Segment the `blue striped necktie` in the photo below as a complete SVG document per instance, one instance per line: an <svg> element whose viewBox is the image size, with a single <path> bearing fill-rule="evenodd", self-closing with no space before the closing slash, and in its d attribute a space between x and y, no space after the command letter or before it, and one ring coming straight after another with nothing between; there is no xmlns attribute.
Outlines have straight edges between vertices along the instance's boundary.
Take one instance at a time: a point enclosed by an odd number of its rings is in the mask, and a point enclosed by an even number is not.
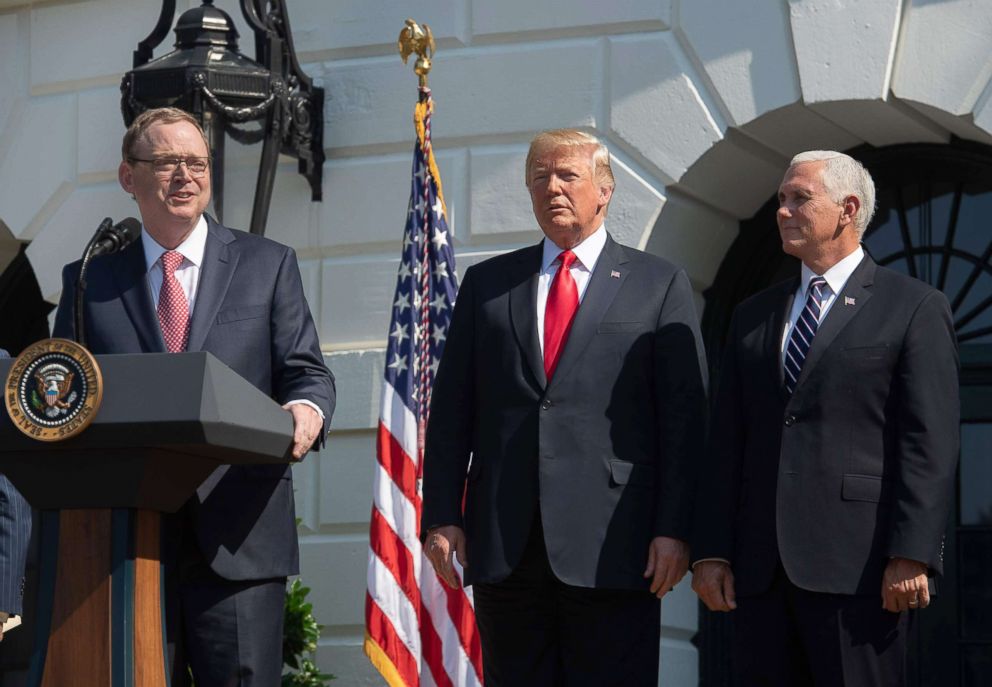
<svg viewBox="0 0 992 687"><path fill-rule="evenodd" d="M807 291L807 297L805 305L793 329L787 344L784 367L785 373L785 385L789 395L793 393L804 363L820 321L823 296L822 290L826 285L826 280L822 277L817 276L810 279Z"/></svg>

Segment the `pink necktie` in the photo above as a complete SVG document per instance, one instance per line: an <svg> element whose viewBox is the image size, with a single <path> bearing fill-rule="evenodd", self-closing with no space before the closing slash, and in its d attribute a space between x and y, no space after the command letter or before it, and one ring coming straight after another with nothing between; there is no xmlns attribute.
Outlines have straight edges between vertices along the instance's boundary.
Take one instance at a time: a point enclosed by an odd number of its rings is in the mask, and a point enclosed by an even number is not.
<svg viewBox="0 0 992 687"><path fill-rule="evenodd" d="M546 306L544 324L544 363L547 380L551 380L563 349L578 306L578 293L576 284L570 272L570 267L577 258L572 251L566 250L559 255L561 264L550 286Z"/></svg>
<svg viewBox="0 0 992 687"><path fill-rule="evenodd" d="M176 271L183 261L183 255L176 251L168 251L161 255L163 274L163 279L158 302L157 312L163 336L168 352L173 353L185 351L189 332L189 308L186 296L175 275Z"/></svg>

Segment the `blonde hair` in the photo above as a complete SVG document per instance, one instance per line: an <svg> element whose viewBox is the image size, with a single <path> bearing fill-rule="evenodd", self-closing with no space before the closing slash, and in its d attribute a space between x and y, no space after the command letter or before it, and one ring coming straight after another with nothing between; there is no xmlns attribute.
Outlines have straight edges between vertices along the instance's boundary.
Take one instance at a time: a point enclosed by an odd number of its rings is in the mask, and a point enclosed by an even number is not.
<svg viewBox="0 0 992 687"><path fill-rule="evenodd" d="M542 132L536 135L531 142L525 164L525 182L529 187L530 181L530 173L535 159L541 154L550 150L563 147L593 147L592 162L594 177L597 183L607 186L611 189L615 189L615 182L610 163L610 154L605 145L596 137L591 134L575 129L555 129Z"/></svg>

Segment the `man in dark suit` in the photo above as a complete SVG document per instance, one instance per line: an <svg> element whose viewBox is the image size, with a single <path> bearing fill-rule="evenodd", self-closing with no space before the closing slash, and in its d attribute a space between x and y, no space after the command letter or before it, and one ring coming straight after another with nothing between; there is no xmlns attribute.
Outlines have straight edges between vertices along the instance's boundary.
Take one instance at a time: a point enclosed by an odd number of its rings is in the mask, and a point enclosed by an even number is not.
<svg viewBox="0 0 992 687"><path fill-rule="evenodd" d="M425 449L423 525L427 553L437 573L451 586L457 586L452 554L465 566L465 584L472 584L487 687L657 685L660 624L658 600L687 572L691 498L705 414L703 356L690 284L684 272L661 258L619 245L605 231L604 220L614 187L608 151L595 137L575 130L560 130L539 134L531 144L525 171L534 213L546 237L540 244L485 261L466 271L436 378Z"/></svg>
<svg viewBox="0 0 992 687"><path fill-rule="evenodd" d="M140 114L125 134L118 177L123 188L136 199L143 223L142 237L118 254L97 258L90 265L85 307L87 345L95 353L208 351L286 408L294 420L294 458L301 459L315 442L324 442L335 400L333 378L323 362L293 250L276 242L224 227L203 214L210 198L209 147L197 121L181 110L159 109ZM223 466L208 477L181 512L180 592L185 653L198 687L234 685L268 687L280 683L283 604L286 577L299 571L291 468L287 465ZM55 336L72 336L72 306L79 263L72 263L64 272L63 293L56 320Z"/></svg>
<svg viewBox="0 0 992 687"><path fill-rule="evenodd" d="M0 626L12 615L21 615L23 605L24 577L32 524L31 508L25 499L4 475L0 475ZM9 357L8 352L0 347L0 359ZM4 638L0 628L0 641Z"/></svg>
<svg viewBox="0 0 992 687"><path fill-rule="evenodd" d="M802 276L773 287L743 302L734 313L721 370L704 480L700 483L693 548L693 587L710 610L735 611L735 667L744 685L894 685L903 683L910 613L929 604L928 576L941 573L942 543L957 458L959 413L957 348L950 308L943 294L923 283L876 265L859 244L874 210L874 185L867 171L851 157L831 151L813 151L795 156L779 188L778 223L784 251L802 260Z"/></svg>

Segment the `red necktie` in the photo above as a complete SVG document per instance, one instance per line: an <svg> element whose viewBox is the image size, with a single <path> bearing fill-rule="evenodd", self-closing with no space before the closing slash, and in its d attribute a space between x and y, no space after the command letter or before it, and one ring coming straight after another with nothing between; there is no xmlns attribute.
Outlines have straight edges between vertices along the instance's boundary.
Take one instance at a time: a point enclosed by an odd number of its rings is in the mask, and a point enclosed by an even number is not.
<svg viewBox="0 0 992 687"><path fill-rule="evenodd" d="M551 380L563 349L578 306L578 293L576 284L570 272L570 267L577 257L569 249L561 253L559 257L561 263L550 287L546 304L544 323L544 363L547 380Z"/></svg>
<svg viewBox="0 0 992 687"><path fill-rule="evenodd" d="M181 264L183 260L183 255L176 251L166 251L161 257L163 280L158 301L157 312L163 336L168 352L173 353L185 351L189 332L189 308L186 296L175 275L175 271Z"/></svg>

